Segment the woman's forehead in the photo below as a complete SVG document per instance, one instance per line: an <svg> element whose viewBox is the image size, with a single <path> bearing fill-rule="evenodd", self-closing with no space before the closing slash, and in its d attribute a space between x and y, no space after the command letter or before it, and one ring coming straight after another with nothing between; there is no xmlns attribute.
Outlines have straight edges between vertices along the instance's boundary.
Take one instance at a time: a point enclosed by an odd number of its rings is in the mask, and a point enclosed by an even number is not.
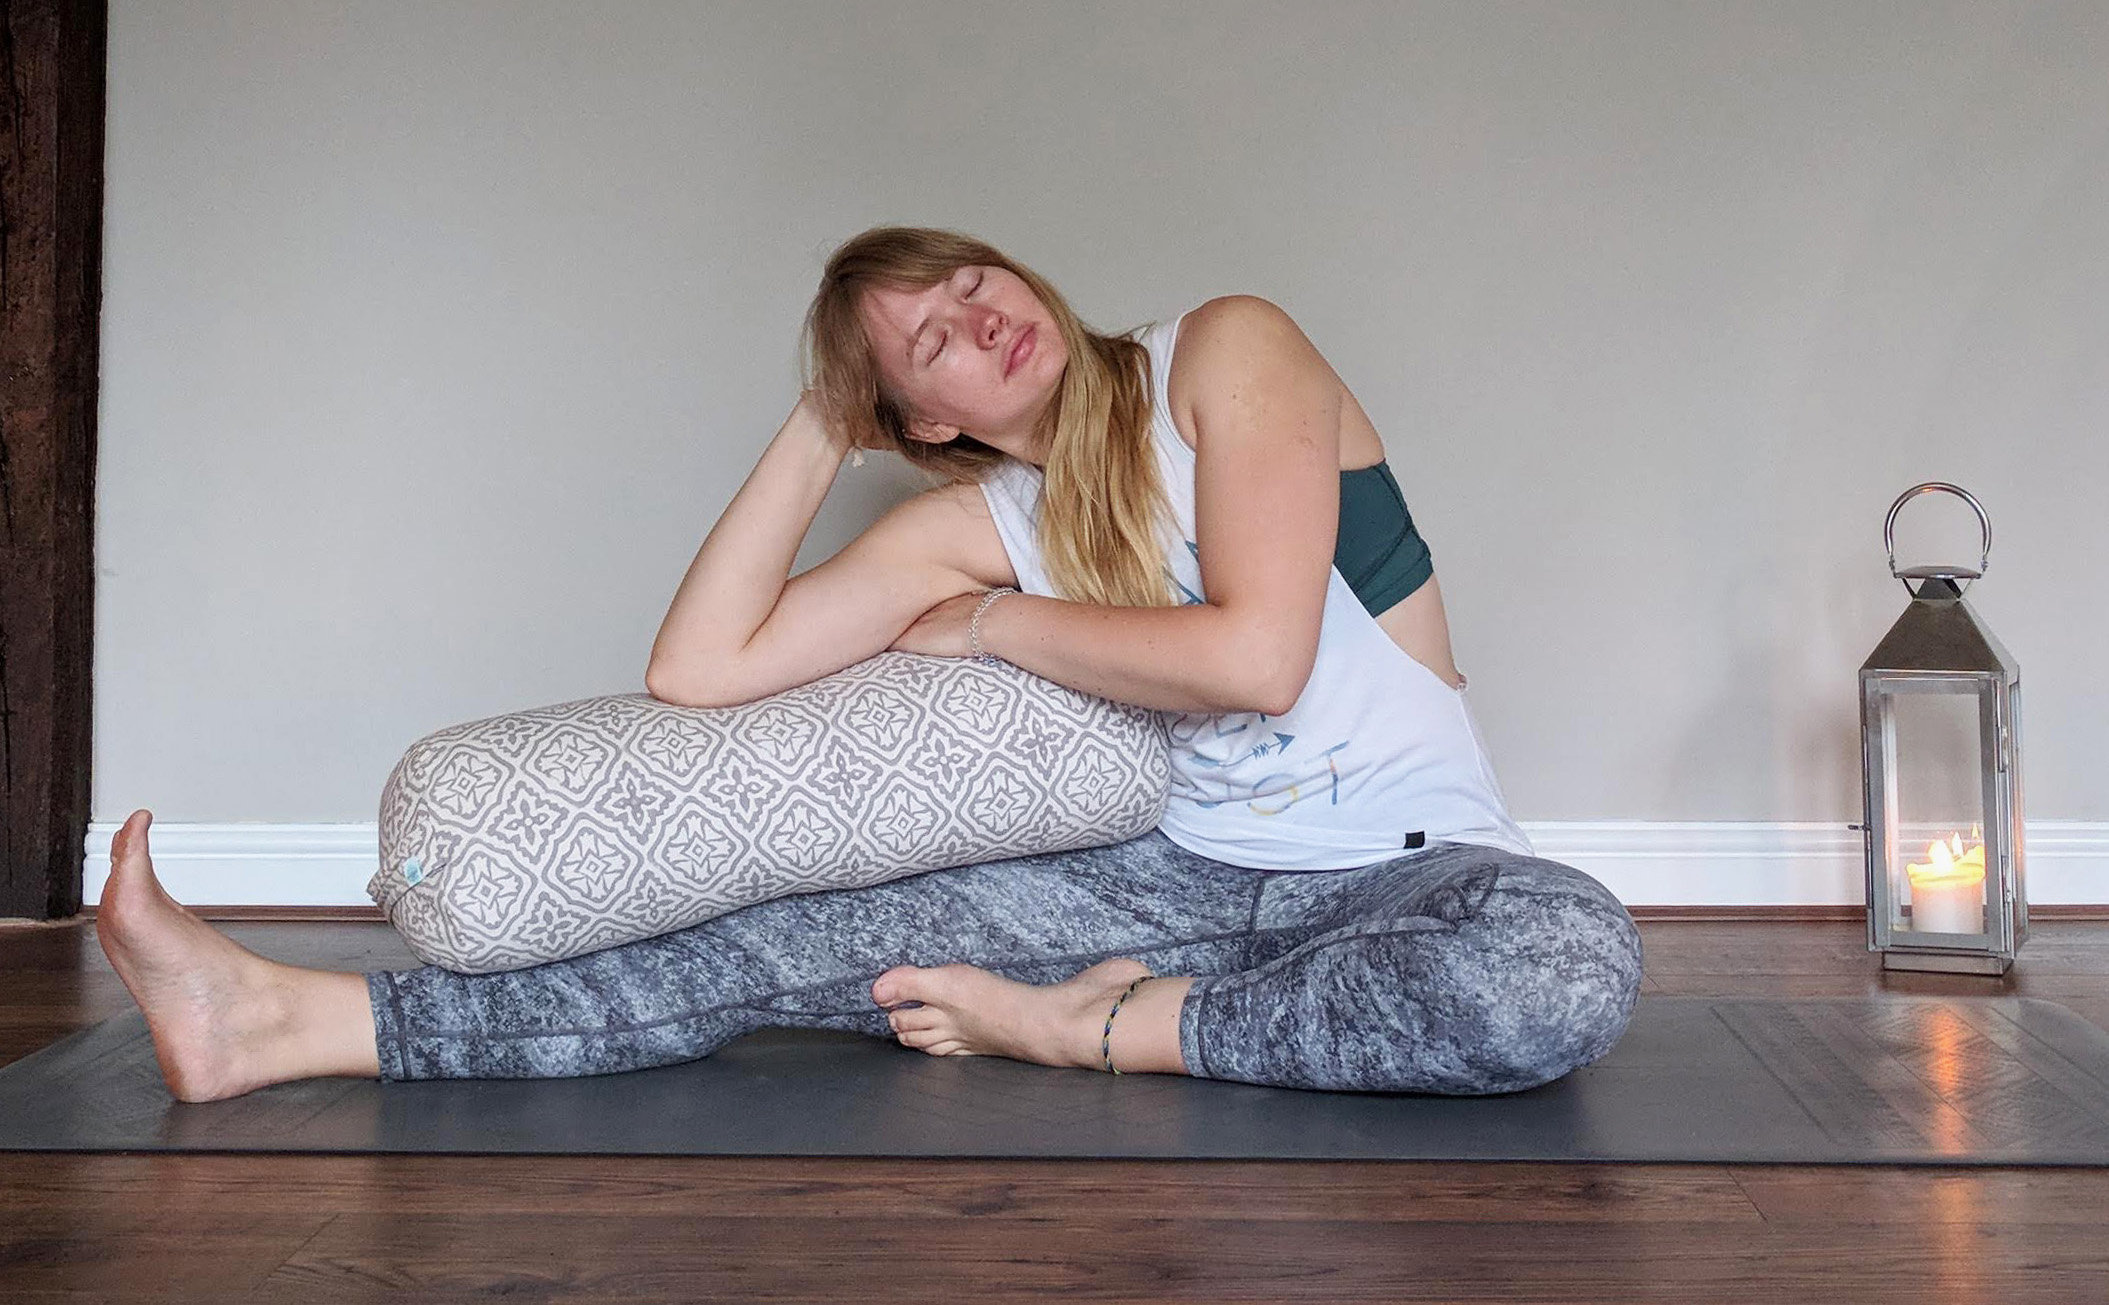
<svg viewBox="0 0 2109 1305"><path fill-rule="evenodd" d="M915 327L930 306L941 300L950 277L926 286L876 284L868 288L863 295L861 307L867 318L872 318L904 335Z"/></svg>

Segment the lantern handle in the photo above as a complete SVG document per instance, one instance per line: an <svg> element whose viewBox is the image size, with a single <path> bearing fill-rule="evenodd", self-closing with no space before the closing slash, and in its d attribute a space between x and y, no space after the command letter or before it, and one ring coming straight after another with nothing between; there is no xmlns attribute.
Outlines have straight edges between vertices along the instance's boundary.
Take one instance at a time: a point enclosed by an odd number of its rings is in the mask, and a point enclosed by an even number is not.
<svg viewBox="0 0 2109 1305"><path fill-rule="evenodd" d="M1943 482L1927 482L1912 487L1897 498L1889 510L1884 525L1884 539L1893 576L1903 582L1908 592L1914 593L1910 582L1914 579L1943 578L1964 580L1962 588L1967 589L1969 581L1981 578L1988 565L1991 529L1988 516L1982 506L1969 492L1954 484ZM1980 524L1982 547L1979 567L1974 571L1959 567L1913 567L1900 572L1895 561L1894 524L1903 506L1917 496L1933 492L1946 492L1961 497L1974 512Z"/></svg>

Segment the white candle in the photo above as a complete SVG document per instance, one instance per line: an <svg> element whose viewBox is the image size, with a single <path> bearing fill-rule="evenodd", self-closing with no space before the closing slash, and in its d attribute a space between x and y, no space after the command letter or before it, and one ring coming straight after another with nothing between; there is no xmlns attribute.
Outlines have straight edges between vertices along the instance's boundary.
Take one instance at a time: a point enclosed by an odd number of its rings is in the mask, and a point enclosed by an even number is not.
<svg viewBox="0 0 2109 1305"><path fill-rule="evenodd" d="M1908 863L1906 868L1911 887L1912 929L1916 932L1983 933L1983 915L1985 870L1982 844L1961 853L1959 837L1952 839L1957 852L1951 855L1950 844L1937 841L1928 846L1929 863Z"/></svg>

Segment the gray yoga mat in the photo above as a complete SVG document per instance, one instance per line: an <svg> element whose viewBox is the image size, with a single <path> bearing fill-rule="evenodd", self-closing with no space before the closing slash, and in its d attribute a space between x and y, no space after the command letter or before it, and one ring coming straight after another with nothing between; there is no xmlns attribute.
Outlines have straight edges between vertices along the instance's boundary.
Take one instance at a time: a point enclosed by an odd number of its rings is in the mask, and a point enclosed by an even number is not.
<svg viewBox="0 0 2109 1305"><path fill-rule="evenodd" d="M178 1104L167 1094L139 1013L109 1019L0 1070L0 1149L44 1151L242 1151L1626 1161L2109 1165L2109 1034L2052 1001L2011 997L1779 1000L1643 997L1624 1040L1604 1059L1540 1089L1488 1097L1298 1091L1170 1076L1055 1070L986 1057L933 1058L879 1039L818 1031L763 1030L696 1062L622 1074L558 1080L379 1081L333 1078L277 1085L220 1103Z"/></svg>

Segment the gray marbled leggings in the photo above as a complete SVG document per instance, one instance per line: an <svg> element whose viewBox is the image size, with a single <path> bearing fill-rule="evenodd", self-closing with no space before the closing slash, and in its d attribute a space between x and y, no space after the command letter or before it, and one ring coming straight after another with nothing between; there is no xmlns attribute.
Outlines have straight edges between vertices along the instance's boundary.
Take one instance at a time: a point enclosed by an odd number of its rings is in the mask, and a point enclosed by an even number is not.
<svg viewBox="0 0 2109 1305"><path fill-rule="evenodd" d="M1628 912L1598 881L1565 864L1474 845L1441 842L1372 866L1336 871L1267 871L1234 866L1185 850L1155 830L1123 843L935 871L879 885L765 901L673 933L523 970L470 976L435 966L367 974L382 1079L558 1077L602 1074L692 1060L763 1026L817 1027L892 1037L869 984L891 965L966 962L1027 983L1055 983L1102 959L1133 956L1161 976L1196 977L1179 1014L1183 1065L1192 1076L1304 1088L1482 1094L1522 1090L1554 1079L1605 1054L1625 1030L1642 978L1642 944Z"/></svg>

